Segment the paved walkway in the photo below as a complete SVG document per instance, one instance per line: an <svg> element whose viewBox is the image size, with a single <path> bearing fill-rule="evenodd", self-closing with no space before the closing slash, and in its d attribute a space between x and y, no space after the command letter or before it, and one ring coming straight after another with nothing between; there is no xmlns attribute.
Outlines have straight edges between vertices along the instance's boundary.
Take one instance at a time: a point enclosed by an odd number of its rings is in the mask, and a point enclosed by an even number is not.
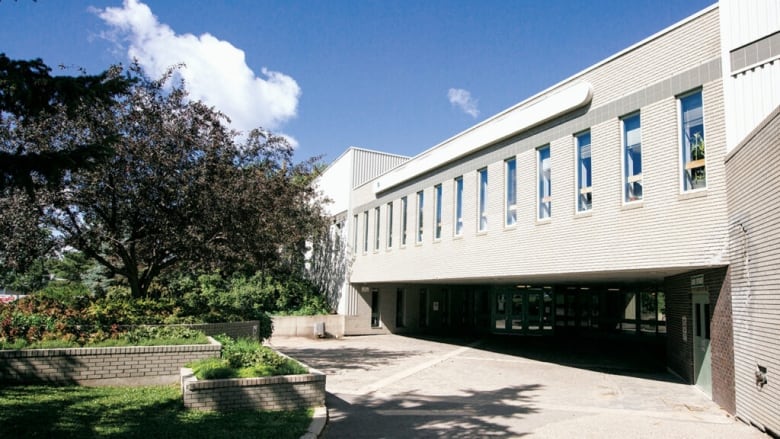
<svg viewBox="0 0 780 439"><path fill-rule="evenodd" d="M488 436L542 438L767 438L759 431L731 418L695 388L681 383L671 375L648 366L644 359L624 355L612 356L609 351L580 350L576 345L544 349L545 339L491 338L480 340L430 340L390 335L381 335L330 340L315 340L300 338L275 338L270 341L277 349L327 373L329 424L325 431L325 438L483 437Z"/></svg>

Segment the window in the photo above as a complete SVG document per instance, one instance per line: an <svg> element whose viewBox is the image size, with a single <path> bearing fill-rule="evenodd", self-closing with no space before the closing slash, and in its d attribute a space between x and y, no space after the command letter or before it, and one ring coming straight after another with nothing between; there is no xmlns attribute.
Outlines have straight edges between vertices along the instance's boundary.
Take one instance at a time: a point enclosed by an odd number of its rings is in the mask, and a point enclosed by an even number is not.
<svg viewBox="0 0 780 439"><path fill-rule="evenodd" d="M537 149L538 165L538 219L546 219L551 217L551 174L550 151L549 145Z"/></svg>
<svg viewBox="0 0 780 439"><path fill-rule="evenodd" d="M353 233L352 248L355 253L357 253L358 245L358 216L357 214L353 216L353 221L352 225L353 229Z"/></svg>
<svg viewBox="0 0 780 439"><path fill-rule="evenodd" d="M506 210L505 225L510 226L516 224L517 217L516 210L516 160L513 158L505 161L505 171L506 177L505 182L506 186L505 191L505 208Z"/></svg>
<svg viewBox="0 0 780 439"><path fill-rule="evenodd" d="M392 248L393 242L393 202L388 202L386 212L387 217L386 224L387 224L386 239L387 239L386 244L388 249Z"/></svg>
<svg viewBox="0 0 780 439"><path fill-rule="evenodd" d="M378 205L374 210L374 235L375 239L374 246L374 250L377 251L380 249L380 208Z"/></svg>
<svg viewBox="0 0 780 439"><path fill-rule="evenodd" d="M442 223L442 185L441 184L434 186L435 200L435 222L434 239L438 240L441 239Z"/></svg>
<svg viewBox="0 0 780 439"><path fill-rule="evenodd" d="M417 214L417 229L416 242L421 243L423 239L424 211L424 192L420 190L417 194Z"/></svg>
<svg viewBox="0 0 780 439"><path fill-rule="evenodd" d="M380 327L380 323L381 321L380 317L379 298L379 293L378 289L372 289L371 294L371 327L376 328Z"/></svg>
<svg viewBox="0 0 780 439"><path fill-rule="evenodd" d="M405 291L401 288L397 288L396 293L396 327L401 328L405 326Z"/></svg>
<svg viewBox="0 0 780 439"><path fill-rule="evenodd" d="M408 206L407 197L402 197L401 200L401 246L405 246L407 242L407 220Z"/></svg>
<svg viewBox="0 0 780 439"><path fill-rule="evenodd" d="M703 121L702 96L700 91L679 98L679 102L681 118L681 132L683 180L683 190L688 191L706 187L705 144L705 139Z"/></svg>
<svg viewBox="0 0 780 439"><path fill-rule="evenodd" d="M369 238L369 215L368 211L364 211L364 215L363 213L364 219L363 223L364 239L363 251L365 254L368 250L369 242L368 236Z"/></svg>
<svg viewBox="0 0 780 439"><path fill-rule="evenodd" d="M577 192L577 211L582 212L589 211L592 206L592 178L591 145L591 134L589 130L575 136L576 144L577 164L576 168Z"/></svg>
<svg viewBox="0 0 780 439"><path fill-rule="evenodd" d="M455 227L454 231L456 236L462 235L463 229L463 180L462 176L455 178Z"/></svg>
<svg viewBox="0 0 780 439"><path fill-rule="evenodd" d="M641 129L640 114L636 114L621 119L623 135L622 137L623 149L624 185L623 183L624 202L629 202L642 200L643 195L642 172Z"/></svg>
<svg viewBox="0 0 780 439"><path fill-rule="evenodd" d="M479 210L478 215L478 231L482 232L487 229L487 196L488 174L487 168L483 168L478 171L478 182L479 186L478 195L478 206Z"/></svg>

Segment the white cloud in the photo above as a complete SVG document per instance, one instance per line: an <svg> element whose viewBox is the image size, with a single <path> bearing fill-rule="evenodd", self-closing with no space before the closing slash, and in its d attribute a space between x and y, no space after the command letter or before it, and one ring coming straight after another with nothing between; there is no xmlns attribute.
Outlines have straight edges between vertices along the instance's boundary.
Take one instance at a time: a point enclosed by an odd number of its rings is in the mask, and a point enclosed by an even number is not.
<svg viewBox="0 0 780 439"><path fill-rule="evenodd" d="M116 42L121 41L127 44L127 56L131 59L137 59L144 71L153 78L160 77L169 67L182 63L186 65L177 73L184 79L191 98L215 107L230 117L234 128L244 131L259 127L276 130L286 121L296 116L301 89L292 77L263 67L259 77L246 64L244 52L226 41L220 40L208 33L197 36L190 34L177 35L167 24L160 23L147 5L136 0L124 0L123 7L109 7L95 12L111 29L104 36Z"/></svg>
<svg viewBox="0 0 780 439"><path fill-rule="evenodd" d="M460 109L465 113L475 118L479 115L479 111L477 107L478 101L472 97L470 91L463 89L450 88L448 92L448 98L450 103Z"/></svg>

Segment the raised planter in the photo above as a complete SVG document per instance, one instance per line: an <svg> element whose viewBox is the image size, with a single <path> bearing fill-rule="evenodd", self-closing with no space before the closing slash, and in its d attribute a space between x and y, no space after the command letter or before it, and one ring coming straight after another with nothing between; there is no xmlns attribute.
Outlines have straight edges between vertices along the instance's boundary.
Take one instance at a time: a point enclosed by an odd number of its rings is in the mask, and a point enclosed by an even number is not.
<svg viewBox="0 0 780 439"><path fill-rule="evenodd" d="M194 375L192 369L181 367L181 388L185 407L200 410L221 411L244 410L261 410L272 411L325 406L325 393L326 375L319 371L308 367L309 374L276 376L272 377L204 380L200 381Z"/></svg>
<svg viewBox="0 0 780 439"><path fill-rule="evenodd" d="M87 385L138 385L176 382L180 367L188 362L205 358L220 357L221 344L210 338L210 344L142 347L78 348L21 350L0 350L0 383L37 383L44 382L61 384L72 383Z"/></svg>

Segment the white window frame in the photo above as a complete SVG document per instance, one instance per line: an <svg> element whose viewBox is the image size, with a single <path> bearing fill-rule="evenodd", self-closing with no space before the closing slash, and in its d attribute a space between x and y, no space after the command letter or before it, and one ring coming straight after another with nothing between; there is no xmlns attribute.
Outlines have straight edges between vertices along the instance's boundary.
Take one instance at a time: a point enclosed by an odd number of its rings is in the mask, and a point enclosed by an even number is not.
<svg viewBox="0 0 780 439"><path fill-rule="evenodd" d="M645 189L643 180L644 164L644 158L642 140L642 125L641 112L637 111L626 115L620 118L621 142L621 195L623 204L640 203L644 198L644 193ZM628 147L635 145L639 145L640 162L642 169L638 174L629 173ZM628 131L626 127L626 121L635 118L639 121L639 142L628 146ZM629 185L638 185L641 190L641 195L630 194Z"/></svg>
<svg viewBox="0 0 780 439"><path fill-rule="evenodd" d="M586 213L592 211L592 179L593 175L592 158L592 134L590 129L574 134L575 166L575 204L577 213ZM589 140L588 147L589 158L591 159L589 172L591 180L591 186L586 186L583 180L582 151L581 139L587 134ZM590 203L586 205L584 199L587 195L591 195Z"/></svg>
<svg viewBox="0 0 780 439"><path fill-rule="evenodd" d="M394 202L392 201L387 203L386 212L386 226L387 224L386 233L386 248L390 250L393 246L393 224Z"/></svg>
<svg viewBox="0 0 780 439"><path fill-rule="evenodd" d="M359 227L359 215L354 213L353 218L353 225L352 223L353 231L353 253L356 254L358 253Z"/></svg>
<svg viewBox="0 0 780 439"><path fill-rule="evenodd" d="M422 244L424 236L424 191L418 191L417 194L417 214L415 234L415 240L416 244Z"/></svg>
<svg viewBox="0 0 780 439"><path fill-rule="evenodd" d="M463 199L464 183L463 176L459 176L454 179L454 191L455 195L454 212L454 236L463 236Z"/></svg>
<svg viewBox="0 0 780 439"><path fill-rule="evenodd" d="M407 245L408 227L408 196L401 197L401 225L401 236L400 247L404 247Z"/></svg>
<svg viewBox="0 0 780 439"><path fill-rule="evenodd" d="M686 193L703 190L707 190L706 165L706 150L704 148L706 136L704 112L704 101L703 90L700 88L677 96L676 100L677 104L678 122L679 164L680 169L679 176L679 185L681 193ZM684 130L684 125L683 100L698 94L701 99L701 127L702 132L701 141L704 158L693 160L691 156L690 145ZM698 169L703 170L704 179L702 187L696 187L688 174ZM699 163L701 166L694 166Z"/></svg>
<svg viewBox="0 0 780 439"><path fill-rule="evenodd" d="M369 213L367 210L363 212L364 221L363 222L364 233L363 252L365 255L368 251L369 245Z"/></svg>
<svg viewBox="0 0 780 439"><path fill-rule="evenodd" d="M380 235L381 227L381 206L376 206L374 209L374 222L375 220L374 229L374 252L379 251L381 247L381 233Z"/></svg>
<svg viewBox="0 0 780 439"><path fill-rule="evenodd" d="M517 162L516 157L512 157L504 161L505 177L505 195L504 199L505 203L505 214L504 223L505 227L514 227L517 223ZM512 168L510 171L510 162L512 164Z"/></svg>
<svg viewBox="0 0 780 439"><path fill-rule="evenodd" d="M551 175L551 151L550 143L537 148L536 151L537 173L537 188L536 192L537 206L537 219L540 221L547 221L552 217L551 213L552 193L551 186L552 182ZM546 178L546 192L544 186L545 180L542 159L542 153L545 149L548 153L548 170L549 174ZM546 215L543 217L543 205L546 204Z"/></svg>
<svg viewBox="0 0 780 439"><path fill-rule="evenodd" d="M442 184L437 184L439 185L434 186L434 230L434 241L441 240L442 234L442 221L443 217L442 213L443 201L442 199L443 195L443 188Z"/></svg>
<svg viewBox="0 0 780 439"><path fill-rule="evenodd" d="M488 167L478 169L477 174L477 230L479 233L486 232L488 228L488 208L487 204L488 186L489 182L488 177Z"/></svg>

